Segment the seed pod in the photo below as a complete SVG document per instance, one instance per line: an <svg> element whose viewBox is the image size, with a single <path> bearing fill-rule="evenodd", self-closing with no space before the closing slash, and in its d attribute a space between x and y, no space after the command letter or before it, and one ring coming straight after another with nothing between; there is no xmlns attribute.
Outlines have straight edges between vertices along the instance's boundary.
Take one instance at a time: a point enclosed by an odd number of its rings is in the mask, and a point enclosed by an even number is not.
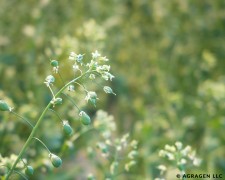
<svg viewBox="0 0 225 180"><path fill-rule="evenodd" d="M10 109L11 109L5 101L1 100L0 101L0 111L10 111Z"/></svg>
<svg viewBox="0 0 225 180"><path fill-rule="evenodd" d="M62 165L62 161L60 157L59 157L54 154L50 154L50 159L52 163L53 166L57 168L61 166Z"/></svg>
<svg viewBox="0 0 225 180"><path fill-rule="evenodd" d="M25 171L26 175L30 176L33 175L34 171L33 167L31 166L27 166Z"/></svg>
<svg viewBox="0 0 225 180"><path fill-rule="evenodd" d="M67 135L69 136L72 135L73 130L71 126L69 125L68 121L64 120L66 121L63 121L63 132Z"/></svg>
<svg viewBox="0 0 225 180"><path fill-rule="evenodd" d="M104 92L108 94L112 94L116 95L113 91L109 86L104 86L103 91L104 89Z"/></svg>
<svg viewBox="0 0 225 180"><path fill-rule="evenodd" d="M51 60L50 64L51 64L52 67L57 67L59 64L57 60Z"/></svg>
<svg viewBox="0 0 225 180"><path fill-rule="evenodd" d="M79 114L81 117L81 123L85 125L89 125L91 122L91 120L89 116L83 111L82 110Z"/></svg>

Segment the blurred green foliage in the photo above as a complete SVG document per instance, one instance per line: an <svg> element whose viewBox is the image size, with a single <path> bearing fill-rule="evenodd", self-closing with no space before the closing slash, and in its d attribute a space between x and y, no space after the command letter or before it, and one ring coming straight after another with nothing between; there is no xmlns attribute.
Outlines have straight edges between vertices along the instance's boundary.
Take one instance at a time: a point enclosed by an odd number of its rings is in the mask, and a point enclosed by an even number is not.
<svg viewBox="0 0 225 180"><path fill-rule="evenodd" d="M105 110L114 115L118 128L118 135L129 131L131 136L138 140L140 149L138 165L131 175L123 177L123 179L152 179L157 176L159 172L156 167L162 161L158 156L158 151L167 143L173 143L178 140L195 148L203 162L199 168L191 172L212 173L218 173L225 172L225 136L224 132L225 124L225 53L224 49L225 43L225 1L221 0L214 1L208 0L203 1L159 0L155 1L141 0L116 0L104 1L72 0L58 1L44 0L36 1L32 0L28 1L1 0L0 7L0 98L8 101L15 109L19 113L25 116L34 123L46 104L51 98L43 83L45 76L51 73L49 59L58 59L64 69L62 73L65 79L69 78L67 58L70 51L89 54L97 49L111 60L113 72L116 76L115 80L111 85L117 96L107 96L100 92L101 101L96 108ZM29 134L30 130L16 118L5 113L0 113L0 155L9 156L13 153L18 153ZM74 144L74 150L68 153L65 157L71 156L75 163L68 158L62 170L49 176L49 179L66 178L76 169L76 174L85 174L84 166L80 166L79 159L84 159L83 154L91 138L87 135ZM61 152L61 144L65 141L53 116L49 113L38 134L48 145L54 151ZM39 166L42 173L35 174L36 179L42 179L47 176L40 160L40 154L43 154L43 148L35 142L30 148L27 156L31 158L35 168ZM67 109L66 105L57 109L58 112L69 119L78 118L77 114ZM83 96L82 94L76 97L77 102L82 106ZM94 115L96 110L88 105L87 110ZM84 164L88 170L96 168L89 165L85 160ZM96 173L101 174L100 168ZM78 127L74 121L74 126Z"/></svg>

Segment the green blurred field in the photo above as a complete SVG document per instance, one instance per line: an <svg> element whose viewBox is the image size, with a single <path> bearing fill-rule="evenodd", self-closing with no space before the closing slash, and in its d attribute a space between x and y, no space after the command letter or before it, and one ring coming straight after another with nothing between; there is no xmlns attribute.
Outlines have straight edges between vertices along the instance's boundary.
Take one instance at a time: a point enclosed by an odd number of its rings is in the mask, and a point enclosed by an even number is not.
<svg viewBox="0 0 225 180"><path fill-rule="evenodd" d="M155 1L147 0L115 0L103 1L74 0L56 1L50 0L28 1L0 0L0 98L8 101L15 107L16 111L30 119L34 124L49 99L49 93L43 83L45 78L51 71L48 59L57 59L63 66L62 74L66 80L72 75L68 70L68 56L71 51L83 54L88 58L93 51L97 50L110 59L110 64L115 78L110 85L118 96L106 95L101 91L96 90L100 99L96 108L89 106L85 107L94 119L97 110L101 109L114 116L117 127L116 135L121 136L128 132L132 138L139 141L139 154L137 164L130 173L126 173L115 179L140 180L151 180L160 175L157 166L163 162L172 168L168 179L174 177L172 165L158 156L159 150L163 148L165 144L172 144L176 141L181 141L185 145L191 145L202 160L202 164L197 168L188 168L188 172L195 173L223 173L225 178L225 57L225 1L221 0L214 1L208 0L203 1L159 0ZM52 115L48 115L38 134L48 145L53 151L62 154L64 162L62 169L52 171L48 171L42 166L45 153L42 147L34 142L26 155L37 169L33 179L86 179L86 175L91 172L96 175L96 179L102 179L109 169L102 170L95 161L91 161L87 156L86 149L90 146L95 146L96 135L92 132L87 133L75 142L72 150L62 150L61 144L65 143L59 131L59 127L52 118ZM30 131L24 124L6 113L0 113L0 155L9 156L13 153L18 154ZM74 114L65 105L57 109L59 113L71 119ZM84 98L82 93L74 99L82 106ZM110 167L104 159L99 159L101 165ZM98 89L95 85L89 87ZM74 123L77 129L81 128Z"/></svg>

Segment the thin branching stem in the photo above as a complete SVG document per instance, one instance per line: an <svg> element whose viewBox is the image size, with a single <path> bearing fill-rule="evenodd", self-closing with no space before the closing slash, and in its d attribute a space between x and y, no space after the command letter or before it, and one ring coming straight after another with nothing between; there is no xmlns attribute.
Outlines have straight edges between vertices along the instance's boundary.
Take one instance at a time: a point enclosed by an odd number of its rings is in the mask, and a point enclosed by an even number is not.
<svg viewBox="0 0 225 180"><path fill-rule="evenodd" d="M65 93L61 93L66 97L67 97L68 100L77 108L79 112L81 111L80 108L79 108L71 97Z"/></svg>
<svg viewBox="0 0 225 180"><path fill-rule="evenodd" d="M87 94L88 92L88 91L84 85L77 82L74 83L77 84L82 87L85 91Z"/></svg>
<svg viewBox="0 0 225 180"><path fill-rule="evenodd" d="M48 109L53 112L54 112L54 113L58 118L59 120L63 122L62 118L60 117L59 113L58 113L52 109L50 108Z"/></svg>
<svg viewBox="0 0 225 180"><path fill-rule="evenodd" d="M31 133L25 143L20 152L18 156L8 173L6 177L6 180L8 180L10 176L14 170L17 164L25 152L27 148L30 144L30 143L39 127L45 115L52 104L51 101L50 101L43 111L38 120ZM68 86L80 79L84 77L86 74L94 72L89 69L88 71L74 79L69 82L64 86L56 93L55 97L59 96Z"/></svg>
<svg viewBox="0 0 225 180"><path fill-rule="evenodd" d="M53 97L54 100L55 98L55 96L53 91L50 86L51 85L48 86L51 93Z"/></svg>
<svg viewBox="0 0 225 180"><path fill-rule="evenodd" d="M49 154L51 154L51 152L47 146L46 147L45 143L38 138L37 137L33 137L33 139L37 140L39 142L48 150Z"/></svg>
<svg viewBox="0 0 225 180"><path fill-rule="evenodd" d="M64 81L60 72L59 70L58 72L59 76L63 84L64 85L65 85L65 81Z"/></svg>
<svg viewBox="0 0 225 180"><path fill-rule="evenodd" d="M29 125L32 129L34 126L27 120L26 119L15 112L13 111L11 111L11 113L23 120L28 124L29 124Z"/></svg>
<svg viewBox="0 0 225 180"><path fill-rule="evenodd" d="M13 172L17 173L18 174L26 180L28 180L21 172L14 170Z"/></svg>

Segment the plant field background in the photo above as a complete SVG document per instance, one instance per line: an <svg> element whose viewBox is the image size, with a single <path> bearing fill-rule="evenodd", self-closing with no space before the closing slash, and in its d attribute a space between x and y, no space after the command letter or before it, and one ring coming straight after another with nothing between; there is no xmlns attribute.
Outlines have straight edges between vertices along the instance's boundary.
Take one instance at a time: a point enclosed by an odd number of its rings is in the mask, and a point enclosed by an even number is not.
<svg viewBox="0 0 225 180"><path fill-rule="evenodd" d="M199 167L188 167L186 172L195 173L223 173L225 178L225 46L225 1L221 0L214 1L208 0L203 1L159 0L108 0L91 1L72 0L58 1L48 0L30 1L0 0L0 99L8 100L17 112L26 117L34 124L50 98L50 94L43 83L46 76L51 74L50 59L57 59L63 67L62 74L65 80L71 75L68 71L68 56L71 51L83 54L88 58L90 53L96 50L108 57L115 78L110 85L117 95L107 95L94 86L89 88L95 88L99 98L96 109L89 105L83 106L84 96L81 91L76 91L75 101L87 110L94 120L97 110L101 109L114 117L117 128L115 134L120 137L126 133L130 133L130 138L138 141L138 152L137 165L132 168L129 173L125 173L115 179L141 180L145 179L150 180L159 176L158 165L164 163L168 168L167 179L175 179L176 169L170 162L158 157L159 150L164 148L165 144L173 144L177 141L181 141L185 145L190 145L195 149L198 157L203 160ZM27 151L26 156L36 170L32 179L85 179L89 173L93 173L97 179L104 179L104 175L109 171L110 164L103 158L91 159L86 151L88 147L94 147L99 138L93 131L87 132L69 146L65 146L67 142L60 132L60 125L53 114L49 113L37 134L48 146L52 151L62 155L63 165L60 169L50 171L47 167L46 151L39 143L33 143ZM8 157L12 154L18 154L30 132L29 128L15 117L5 113L0 113L0 153L2 157ZM60 115L70 120L79 118L72 108L68 109L69 101L56 109ZM80 124L72 123L76 132L80 129Z"/></svg>

